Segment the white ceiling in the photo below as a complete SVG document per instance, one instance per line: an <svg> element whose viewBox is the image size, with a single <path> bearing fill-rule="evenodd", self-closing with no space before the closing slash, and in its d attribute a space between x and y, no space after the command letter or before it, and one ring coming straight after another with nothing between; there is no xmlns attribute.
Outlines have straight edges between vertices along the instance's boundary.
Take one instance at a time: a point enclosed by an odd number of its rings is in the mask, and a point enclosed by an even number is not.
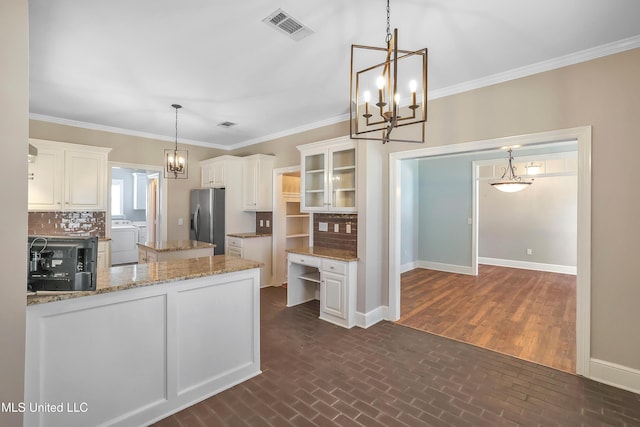
<svg viewBox="0 0 640 427"><path fill-rule="evenodd" d="M179 119L179 141L214 147L238 147L346 119L349 111L349 68L351 43L384 47L386 30L386 0L244 0L229 2L206 0L30 0L30 111L33 118L173 140L175 129L175 112L170 104L183 104ZM391 26L399 28L399 47L406 50L429 49L429 88L430 98L633 47L640 47L640 0L391 0ZM297 42L261 21L280 7L315 32ZM227 120L238 125L225 129L216 125Z"/></svg>

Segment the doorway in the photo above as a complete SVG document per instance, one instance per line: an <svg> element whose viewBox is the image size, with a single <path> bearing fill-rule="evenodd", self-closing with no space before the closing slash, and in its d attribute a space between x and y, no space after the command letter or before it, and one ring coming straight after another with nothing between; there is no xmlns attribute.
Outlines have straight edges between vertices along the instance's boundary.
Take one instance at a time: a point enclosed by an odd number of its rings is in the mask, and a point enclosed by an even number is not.
<svg viewBox="0 0 640 427"><path fill-rule="evenodd" d="M162 176L162 167L147 165L109 162L109 180L111 184L108 196L108 201L110 208L107 212L107 235L112 238L112 255L114 250L131 251L131 262L135 262L133 255L134 249L137 255L137 243L162 241L167 232L167 225L164 213L167 209L166 182ZM124 228L130 227L136 239L128 238L126 245L120 245L113 241L114 235L114 223L119 229L119 233ZM128 240L135 240L132 246Z"/></svg>
<svg viewBox="0 0 640 427"><path fill-rule="evenodd" d="M588 376L590 353L589 349L590 337L590 208L590 191L591 127L583 127L535 134L444 146L394 153L390 155L389 179L390 183L389 226L389 306L388 319L395 321L400 319L400 302L401 246L402 189L401 162L405 160L462 153L487 151L506 146L531 146L571 140L576 140L578 144L577 178L578 184L578 212L576 296L576 374Z"/></svg>

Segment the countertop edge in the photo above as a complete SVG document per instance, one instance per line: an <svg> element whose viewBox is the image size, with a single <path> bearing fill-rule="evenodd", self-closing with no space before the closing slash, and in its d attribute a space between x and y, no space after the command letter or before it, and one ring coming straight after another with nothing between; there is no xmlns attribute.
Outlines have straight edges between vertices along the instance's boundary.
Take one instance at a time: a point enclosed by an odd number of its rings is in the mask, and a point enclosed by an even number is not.
<svg viewBox="0 0 640 427"><path fill-rule="evenodd" d="M286 249L286 253L291 253L316 257L320 258L329 259L340 261L349 262L357 261L360 259L355 255L333 255L313 253L313 248L292 248L290 249ZM331 250L330 248L326 250Z"/></svg>

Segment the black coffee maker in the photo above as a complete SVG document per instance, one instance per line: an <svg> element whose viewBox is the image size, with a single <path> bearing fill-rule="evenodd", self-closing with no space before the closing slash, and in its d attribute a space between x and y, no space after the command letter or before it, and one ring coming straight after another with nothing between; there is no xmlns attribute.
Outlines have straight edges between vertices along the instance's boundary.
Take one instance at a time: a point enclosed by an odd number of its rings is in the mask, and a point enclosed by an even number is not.
<svg viewBox="0 0 640 427"><path fill-rule="evenodd" d="M96 290L96 272L98 245L98 237L38 236L28 236L28 270L27 291L71 291Z"/></svg>

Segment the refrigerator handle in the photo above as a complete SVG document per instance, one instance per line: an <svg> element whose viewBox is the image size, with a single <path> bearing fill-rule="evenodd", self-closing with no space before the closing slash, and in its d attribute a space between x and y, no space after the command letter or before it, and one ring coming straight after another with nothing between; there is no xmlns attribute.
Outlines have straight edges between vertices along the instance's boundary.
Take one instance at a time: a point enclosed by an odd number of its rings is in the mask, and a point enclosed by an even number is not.
<svg viewBox="0 0 640 427"><path fill-rule="evenodd" d="M199 222L199 217L200 205L198 204L192 218L192 229L194 230L195 236L195 240L199 240L199 226L198 228Z"/></svg>

